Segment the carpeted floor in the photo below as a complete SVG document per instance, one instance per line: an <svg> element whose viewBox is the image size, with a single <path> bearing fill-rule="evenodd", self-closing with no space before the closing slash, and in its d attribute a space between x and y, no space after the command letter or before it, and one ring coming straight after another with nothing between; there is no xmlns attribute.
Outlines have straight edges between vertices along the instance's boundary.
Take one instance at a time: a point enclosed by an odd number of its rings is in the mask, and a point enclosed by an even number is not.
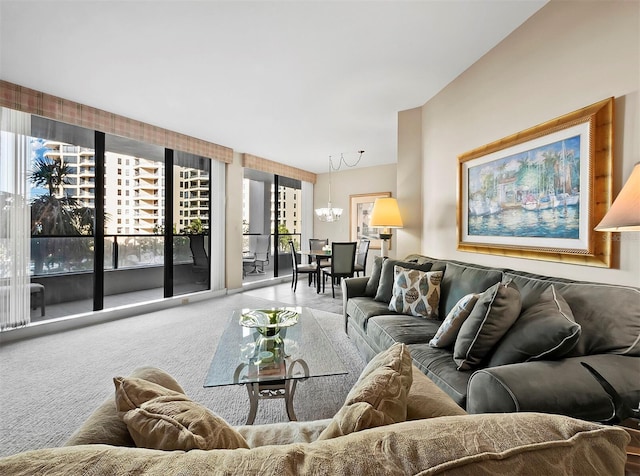
<svg viewBox="0 0 640 476"><path fill-rule="evenodd" d="M162 368L174 376L192 399L205 405L233 425L244 424L248 410L248 396L244 386L203 388L204 379L227 319L234 308L275 306L283 304L241 294L223 297L75 330L3 345L0 349L0 457L31 449L61 445L98 405L113 394L112 377L119 375L127 375L137 367L147 365ZM349 371L348 375L312 378L299 384L295 396L294 407L299 420L311 420L331 417L340 408L348 392L364 366L364 362L342 329L342 315L315 310L314 314ZM287 421L283 399L260 401L255 424Z"/></svg>

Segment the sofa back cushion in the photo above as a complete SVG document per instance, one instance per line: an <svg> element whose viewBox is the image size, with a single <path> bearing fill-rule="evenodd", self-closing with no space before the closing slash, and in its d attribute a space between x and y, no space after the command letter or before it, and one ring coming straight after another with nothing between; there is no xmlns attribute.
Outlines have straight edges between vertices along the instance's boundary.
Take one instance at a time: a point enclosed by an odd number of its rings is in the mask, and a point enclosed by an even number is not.
<svg viewBox="0 0 640 476"><path fill-rule="evenodd" d="M568 304L576 321L581 327L581 334L577 343L566 356L578 356L607 353L623 355L640 356L640 289L626 286L608 284L573 281L515 271L505 273L506 279L512 279L520 290L523 302L523 308L527 308L539 300L541 294L552 285Z"/></svg>
<svg viewBox="0 0 640 476"><path fill-rule="evenodd" d="M502 271L497 269L488 268L478 265L468 265L450 262L446 262L446 266L441 285L440 316L447 316L453 307L465 296L469 294L479 294L484 292L491 286L502 281L503 277ZM434 269L439 269L436 262Z"/></svg>
<svg viewBox="0 0 640 476"><path fill-rule="evenodd" d="M387 257L376 256L373 265L371 274L367 282L365 290L365 296L371 297L375 297L379 284L383 264Z"/></svg>
<svg viewBox="0 0 640 476"><path fill-rule="evenodd" d="M394 271L394 267L397 265L410 269L415 269L426 272L431 270L432 266L431 262L421 264L391 259L385 259L382 265L381 273L377 291L374 300L381 302L389 303L392 297L392 292L395 278Z"/></svg>
<svg viewBox="0 0 640 476"><path fill-rule="evenodd" d="M399 474L406 475L413 474L458 476L484 474L539 474L550 475L623 474L626 460L625 447L630 438L624 429L604 426L556 415L528 413L453 416L406 422L387 427L382 427L309 444L269 445L247 450L178 451L168 452L131 448L92 446L41 449L0 459L0 474L23 475L113 474L118 467L130 474L143 475L227 473L271 475L294 474Z"/></svg>

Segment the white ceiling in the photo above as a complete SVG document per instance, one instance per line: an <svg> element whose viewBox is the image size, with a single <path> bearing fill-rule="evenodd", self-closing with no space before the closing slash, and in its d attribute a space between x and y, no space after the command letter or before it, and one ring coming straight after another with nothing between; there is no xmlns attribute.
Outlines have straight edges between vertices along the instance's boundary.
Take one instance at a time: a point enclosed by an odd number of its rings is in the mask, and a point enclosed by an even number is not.
<svg viewBox="0 0 640 476"><path fill-rule="evenodd" d="M66 1L0 1L0 75L2 79L196 137L317 173L328 172L328 155L354 161L360 148L366 151L359 166L396 163L396 112L421 106L542 7L548 0L394 1Z"/></svg>

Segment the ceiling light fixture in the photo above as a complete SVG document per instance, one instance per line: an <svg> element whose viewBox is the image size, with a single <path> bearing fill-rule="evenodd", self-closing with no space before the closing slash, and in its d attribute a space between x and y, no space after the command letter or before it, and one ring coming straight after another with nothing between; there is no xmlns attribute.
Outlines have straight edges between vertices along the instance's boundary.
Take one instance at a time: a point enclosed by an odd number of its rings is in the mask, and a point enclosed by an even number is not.
<svg viewBox="0 0 640 476"><path fill-rule="evenodd" d="M353 164L349 164L344 158L344 154L341 153L339 162L336 168L334 167L332 157L329 155L329 198L327 207L314 209L318 219L323 222L334 222L339 220L343 212L343 208L336 208L332 207L331 197L332 179L332 171L336 171L340 170L343 164L349 168L357 166L361 159L364 152L364 150L359 150L357 159Z"/></svg>

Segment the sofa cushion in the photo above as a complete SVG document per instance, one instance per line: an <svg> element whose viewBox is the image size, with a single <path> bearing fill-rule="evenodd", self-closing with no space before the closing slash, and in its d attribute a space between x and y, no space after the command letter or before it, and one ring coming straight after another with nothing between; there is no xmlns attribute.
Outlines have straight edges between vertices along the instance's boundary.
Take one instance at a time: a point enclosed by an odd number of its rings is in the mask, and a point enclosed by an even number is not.
<svg viewBox="0 0 640 476"><path fill-rule="evenodd" d="M466 407L468 381L475 370L459 371L456 364L453 360L451 350L445 349L435 348L426 343L412 344L408 346L415 364L427 377L435 383L452 398L454 402L463 408Z"/></svg>
<svg viewBox="0 0 640 476"><path fill-rule="evenodd" d="M355 297L348 300L346 309L349 317L349 321L355 322L359 328L366 330L367 328L369 319L373 316L395 314L388 309L388 303L379 302L367 297Z"/></svg>
<svg viewBox="0 0 640 476"><path fill-rule="evenodd" d="M395 315L386 315L374 316L369 319L366 334L377 347L384 349L391 347L396 342L408 344L428 342L433 337L439 326L440 321L429 319L425 319L414 316L393 314Z"/></svg>
<svg viewBox="0 0 640 476"><path fill-rule="evenodd" d="M489 361L488 367L541 359L549 360L561 357L571 350L576 344L580 336L581 328L575 321L572 311L561 295L551 286L540 295L538 302L524 310L520 316L498 344Z"/></svg>
<svg viewBox="0 0 640 476"><path fill-rule="evenodd" d="M73 434L65 444L69 446L73 445L94 444L106 444L120 446L136 446L126 426L119 416L114 397L112 396L103 402ZM160 385L165 388L184 394L184 391L172 376L160 369L152 367L141 367L134 370L130 376L140 378Z"/></svg>
<svg viewBox="0 0 640 476"><path fill-rule="evenodd" d="M405 421L407 414L407 397L413 380L411 356L407 347L399 343L378 354L366 365L358 379L348 394L342 409L335 415L332 423L320 435L319 439L327 439L342 436L348 433L366 429L367 424L375 426ZM367 405L359 405L354 409L344 409L359 403L363 403Z"/></svg>
<svg viewBox="0 0 640 476"><path fill-rule="evenodd" d="M408 269L417 269L423 271L430 271L433 263L429 262L421 264L402 261L391 259L386 259L383 263L378 288L374 299L380 302L389 303L391 299L395 275L394 274L394 266L399 265Z"/></svg>
<svg viewBox="0 0 640 476"><path fill-rule="evenodd" d="M223 420L208 409L192 401L186 396L142 379L115 377L114 381L116 388L116 405L119 411L123 412L121 416L137 446L151 449L170 450L212 449L223 448L228 449L249 448L243 437Z"/></svg>
<svg viewBox="0 0 640 476"><path fill-rule="evenodd" d="M521 290L524 309L537 301L541 293L552 284L569 305L577 322L581 327L581 336L574 348L566 356L579 356L599 354L612 354L640 356L640 289L634 287L599 283L579 282L515 271L505 274L508 278L513 280Z"/></svg>
<svg viewBox="0 0 640 476"><path fill-rule="evenodd" d="M368 429L395 423L388 415L381 411L377 410L367 402L357 402L347 406L344 406L339 410L325 430L318 436L317 441L340 437L352 433Z"/></svg>
<svg viewBox="0 0 640 476"><path fill-rule="evenodd" d="M440 284L442 277L442 271L425 272L413 269L409 269L396 265L393 270L395 276L391 299L389 303L389 309L396 312L430 318L438 318L438 307L440 295Z"/></svg>
<svg viewBox="0 0 640 476"><path fill-rule="evenodd" d="M521 309L521 304L519 290L510 282L505 284L497 283L482 293L472 311L461 327L454 346L454 358L459 370L467 370L479 366L482 361L489 356L492 349L508 330L518 317Z"/></svg>
<svg viewBox="0 0 640 476"><path fill-rule="evenodd" d="M373 265L371 274L367 282L365 290L365 295L369 297L375 297L379 284L382 268L383 263L386 258L381 256L376 256Z"/></svg>
<svg viewBox="0 0 640 476"><path fill-rule="evenodd" d="M133 474L142 476L180 474L258 474L267 476L289 474L365 475L374 474L425 475L446 474L450 476L508 474L542 474L552 476L560 475L623 474L626 460L625 447L630 438L624 429L554 415L525 413L452 416L405 422L352 434L339 438L311 443L261 447L249 450L179 451L169 452L132 448L121 448L101 445L40 449L0 459L0 473L21 476L44 474L52 476L75 474Z"/></svg>
<svg viewBox="0 0 640 476"><path fill-rule="evenodd" d="M466 295L473 293L479 294L483 292L492 285L502 281L503 275L501 271L496 269L486 268L479 265L469 265L447 262L441 286L442 297L440 301L440 316L446 316L460 299Z"/></svg>
<svg viewBox="0 0 640 476"><path fill-rule="evenodd" d="M473 293L465 296L458 301L448 314L439 327L434 337L430 340L429 344L434 347L446 348L454 344L460 328L473 309L479 297L479 294Z"/></svg>
<svg viewBox="0 0 640 476"><path fill-rule="evenodd" d="M461 407L445 392L420 370L413 364L413 381L408 395L407 404L407 420L411 420L456 415L463 415L467 412Z"/></svg>
<svg viewBox="0 0 640 476"><path fill-rule="evenodd" d="M113 380L115 387L115 401L117 412L126 412L139 407L144 403L154 398L162 396L167 396L180 395L180 393L157 384L140 378L132 377L125 378L116 376Z"/></svg>

